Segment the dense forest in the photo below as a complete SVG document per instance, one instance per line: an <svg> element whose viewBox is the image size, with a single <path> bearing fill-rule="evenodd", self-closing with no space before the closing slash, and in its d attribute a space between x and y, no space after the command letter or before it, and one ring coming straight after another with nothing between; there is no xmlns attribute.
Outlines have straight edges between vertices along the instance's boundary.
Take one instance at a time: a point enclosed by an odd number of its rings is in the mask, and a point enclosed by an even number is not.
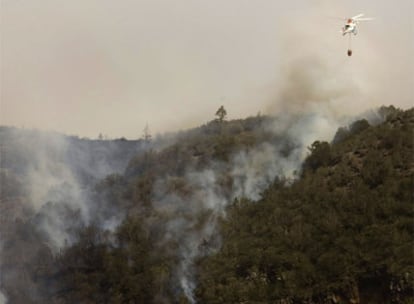
<svg viewBox="0 0 414 304"><path fill-rule="evenodd" d="M260 201L254 202L244 199L234 201L228 209L228 216L221 222L220 232L223 237L223 245L219 252L199 261L199 284L197 295L201 302L210 303L413 303L413 172L413 141L414 111L409 111L391 115L382 125L371 127L366 120L356 121L349 129L339 129L333 144L317 141L311 145L309 157L305 160L300 178L287 187L284 179L277 179L266 191Z"/></svg>
<svg viewBox="0 0 414 304"><path fill-rule="evenodd" d="M414 303L414 266L413 143L414 109L400 110L391 106L378 109L378 120L361 119L338 129L332 141L315 141L309 144L302 140L302 132L311 132L309 117L287 120L259 115L245 119L227 121L223 112L214 120L200 127L151 141L90 141L59 136L43 141L34 135L6 128L0 130L1 147L0 254L0 289L9 303L292 303L320 304L325 303ZM49 187L42 193L34 192L33 180ZM102 168L98 175L93 168ZM40 202L32 200L35 194Z"/></svg>

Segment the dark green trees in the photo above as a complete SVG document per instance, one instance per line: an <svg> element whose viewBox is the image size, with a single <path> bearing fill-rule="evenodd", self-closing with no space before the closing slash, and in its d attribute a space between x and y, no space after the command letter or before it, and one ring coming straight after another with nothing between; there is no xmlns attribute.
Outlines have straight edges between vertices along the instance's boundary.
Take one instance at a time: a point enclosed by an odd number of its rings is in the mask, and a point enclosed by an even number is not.
<svg viewBox="0 0 414 304"><path fill-rule="evenodd" d="M79 232L79 238L78 242L66 249L57 259L58 270L54 276L59 279L60 285L54 297L65 303L159 303L173 297L171 287L171 282L173 259L161 246L155 249L154 243L158 241L156 237L152 236L143 227L141 218L128 218L119 228L115 239L107 240L105 232L94 226L87 227Z"/></svg>
<svg viewBox="0 0 414 304"><path fill-rule="evenodd" d="M220 226L223 244L221 250L213 255L200 260L199 283L197 294L200 303L414 303L414 267L413 244L414 239L413 172L412 161L413 149L412 132L414 124L414 109L392 117L377 127L369 127L366 121L357 122L350 130L347 138L333 145L323 142L315 142L309 149L311 153L305 162L301 178L288 187L278 180L266 191L259 202L235 201L228 209L228 214Z"/></svg>
<svg viewBox="0 0 414 304"><path fill-rule="evenodd" d="M227 114L227 112L224 107L225 106L221 106L216 112L217 120L220 122L224 121Z"/></svg>

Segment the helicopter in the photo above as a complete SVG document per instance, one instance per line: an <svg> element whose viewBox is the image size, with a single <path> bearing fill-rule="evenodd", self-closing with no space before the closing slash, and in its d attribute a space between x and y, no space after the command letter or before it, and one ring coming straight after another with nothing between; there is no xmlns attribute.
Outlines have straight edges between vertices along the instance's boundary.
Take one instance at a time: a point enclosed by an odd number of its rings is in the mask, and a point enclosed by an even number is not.
<svg viewBox="0 0 414 304"><path fill-rule="evenodd" d="M352 32L355 36L357 33L357 24L361 21L366 21L373 20L373 18L361 18L365 15L363 14L359 14L355 16L350 18L346 18L346 23L342 29L342 35L344 36L347 34L351 34Z"/></svg>
<svg viewBox="0 0 414 304"><path fill-rule="evenodd" d="M343 18L346 20L346 24L342 27L342 31L341 32L343 36L349 34L349 41L352 41L351 40L351 34L357 35L357 24L362 21L366 21L373 20L373 18L361 18L365 15L361 13L357 15L350 18ZM352 56L352 51L351 47L349 47L347 53L348 56ZM350 46L350 42L349 43Z"/></svg>

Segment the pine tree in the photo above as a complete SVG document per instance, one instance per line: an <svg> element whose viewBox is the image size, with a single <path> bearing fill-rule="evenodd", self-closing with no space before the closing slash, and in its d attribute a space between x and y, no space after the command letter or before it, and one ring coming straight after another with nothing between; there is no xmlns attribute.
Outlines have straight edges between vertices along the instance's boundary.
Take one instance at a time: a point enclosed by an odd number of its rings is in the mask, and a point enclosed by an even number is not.
<svg viewBox="0 0 414 304"><path fill-rule="evenodd" d="M219 118L216 119L220 122L224 121L226 117L227 113L227 112L224 107L223 105L217 110L215 115Z"/></svg>

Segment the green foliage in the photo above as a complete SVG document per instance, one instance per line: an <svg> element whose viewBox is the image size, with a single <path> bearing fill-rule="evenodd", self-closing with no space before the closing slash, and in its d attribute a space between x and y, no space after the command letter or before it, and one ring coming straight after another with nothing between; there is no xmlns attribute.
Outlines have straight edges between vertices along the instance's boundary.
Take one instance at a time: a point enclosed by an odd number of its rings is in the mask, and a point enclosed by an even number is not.
<svg viewBox="0 0 414 304"><path fill-rule="evenodd" d="M224 121L227 114L227 112L224 107L225 106L222 106L217 110L215 115L219 118L216 119L220 122Z"/></svg>
<svg viewBox="0 0 414 304"><path fill-rule="evenodd" d="M331 161L332 160L331 149L329 143L325 142L323 142L315 141L308 149L311 154L309 155L304 164L304 168L307 169L314 171L319 168L319 167L328 165Z"/></svg>
<svg viewBox="0 0 414 304"><path fill-rule="evenodd" d="M212 121L201 127L182 134L177 136L176 141L171 145L159 151L150 150L140 154L135 157L130 161L126 171L126 177L129 179L135 179L137 184L140 177L147 176L164 176L168 175L179 176L183 176L188 168L194 168L201 170L209 167L212 162L229 160L232 155L243 149L250 149L260 143L275 140L275 136L269 132L265 131L264 127L270 118L266 117L252 117L244 120L226 121L218 122Z"/></svg>
<svg viewBox="0 0 414 304"><path fill-rule="evenodd" d="M170 286L173 260L166 252L154 250L154 244L157 240L149 235L144 229L139 218L128 218L119 228L113 245L105 239L105 233L94 226L87 227L79 232L78 241L72 246L67 249L58 257L57 262L59 269L55 276L60 276L60 289L57 293L65 303L136 303L137 299L143 303L154 303L172 297Z"/></svg>
<svg viewBox="0 0 414 304"><path fill-rule="evenodd" d="M353 135L355 135L363 131L368 128L370 126L367 120L363 119L362 120L358 120L353 123L348 127L350 128L344 127L340 127L337 131L334 137L333 142L334 143L338 143L344 141L349 138Z"/></svg>
<svg viewBox="0 0 414 304"><path fill-rule="evenodd" d="M219 219L219 230L213 241L221 240L221 248L217 251L207 248L210 240L202 240L208 254L195 262L198 284L195 295L199 303L413 303L414 269L412 245L414 233L412 196L413 182L412 133L414 121L414 110L403 111L384 107L379 113L388 119L377 126L369 126L366 120L357 121L349 128L339 129L333 143L316 141L309 148L309 154L298 180L291 182L277 180L264 192L261 200L256 203L240 197L228 207L226 217ZM7 226L1 262L8 276L17 278L6 286L9 300L16 303L188 303L174 280L174 271L180 261L177 255L178 241L167 239L167 224L176 214L153 210L154 188L160 176L164 180L163 191L181 198L191 197L193 187L185 178L188 168L203 170L218 162L223 169L216 175L217 183L229 198L233 184L227 162L235 153L248 150L266 142L283 141L265 130L268 118L260 116L243 120L211 122L201 127L178 135L173 144L158 150L143 150L131 160L124 175L110 175L95 186L96 203L105 210L120 209L128 215L114 234L92 225L80 228L74 240L55 257L41 238L26 210L20 211L23 220L12 218L16 223ZM1 207L6 211L21 206L20 179L7 169L0 171L3 186ZM207 226L212 214L206 211L193 216L191 229L198 231ZM20 156L9 152L5 155L15 164L23 162ZM13 284L18 281L29 288L20 295ZM288 155L293 148L287 143L281 149L281 154ZM80 217L77 211L67 215L71 219ZM19 265L19 272L12 273L13 265ZM39 289L44 296L30 294ZM12 221L2 214L2 220Z"/></svg>
<svg viewBox="0 0 414 304"><path fill-rule="evenodd" d="M363 120L354 121L356 122L352 123L349 129L351 134L357 134L368 128L370 126L367 120L365 119L361 119Z"/></svg>
<svg viewBox="0 0 414 304"><path fill-rule="evenodd" d="M414 109L389 116L387 121L376 127L370 127L365 120L357 122L347 131L346 140L338 140L333 146L323 142L315 142L309 149L311 153L305 162L301 178L288 187L282 181L276 181L264 194L262 199L255 203L244 200L234 202L228 209L227 217L219 227L224 242L220 251L199 261L199 285L196 293L200 303L327 303L331 301L338 303L413 303L414 268L413 253L414 227L414 211L412 203L413 176L412 157L413 146L412 133L414 122Z"/></svg>

